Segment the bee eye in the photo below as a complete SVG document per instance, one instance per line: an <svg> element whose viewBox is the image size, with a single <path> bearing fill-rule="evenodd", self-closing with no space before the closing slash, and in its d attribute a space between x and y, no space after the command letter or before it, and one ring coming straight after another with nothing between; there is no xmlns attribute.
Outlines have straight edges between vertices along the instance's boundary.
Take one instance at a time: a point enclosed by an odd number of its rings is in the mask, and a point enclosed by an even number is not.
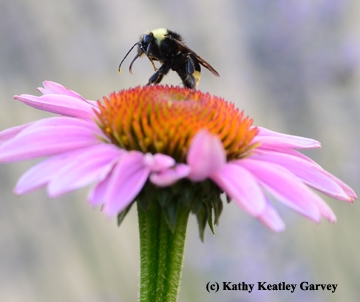
<svg viewBox="0 0 360 302"><path fill-rule="evenodd" d="M147 35L144 35L143 40L143 42L147 44L152 43L153 39L153 35L149 34L145 34Z"/></svg>

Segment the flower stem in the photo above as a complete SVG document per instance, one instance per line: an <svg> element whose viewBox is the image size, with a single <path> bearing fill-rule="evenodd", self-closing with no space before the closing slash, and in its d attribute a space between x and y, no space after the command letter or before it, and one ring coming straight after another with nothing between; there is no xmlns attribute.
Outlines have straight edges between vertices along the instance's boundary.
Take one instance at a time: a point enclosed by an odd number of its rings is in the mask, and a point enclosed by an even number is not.
<svg viewBox="0 0 360 302"><path fill-rule="evenodd" d="M140 302L175 302L177 299L179 288L183 257L187 223L189 215L189 211L183 207L179 207L176 223L173 233L169 228L160 206L157 202L151 202L148 209L145 212L138 204L138 212L140 239L140 259L141 263L140 284Z"/></svg>

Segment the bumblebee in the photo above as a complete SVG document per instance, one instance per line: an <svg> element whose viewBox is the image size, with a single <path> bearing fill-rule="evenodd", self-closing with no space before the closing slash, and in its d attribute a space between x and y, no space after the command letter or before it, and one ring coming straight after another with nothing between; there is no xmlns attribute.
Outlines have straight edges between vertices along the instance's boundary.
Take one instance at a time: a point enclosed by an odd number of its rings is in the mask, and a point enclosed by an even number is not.
<svg viewBox="0 0 360 302"><path fill-rule="evenodd" d="M147 85L156 84L160 83L163 78L171 69L177 73L181 79L184 86L188 88L195 89L199 82L201 69L200 65L205 67L215 75L219 76L218 72L213 67L184 44L182 37L178 34L165 28L160 28L145 33L140 37L139 41L132 46L119 65L119 72L121 72L121 65L135 46L138 46L137 53L136 55L130 64L129 71L132 75L132 66L135 61L144 54L145 54L152 64L155 72L149 79ZM156 68L154 61L158 61L162 64L160 68Z"/></svg>

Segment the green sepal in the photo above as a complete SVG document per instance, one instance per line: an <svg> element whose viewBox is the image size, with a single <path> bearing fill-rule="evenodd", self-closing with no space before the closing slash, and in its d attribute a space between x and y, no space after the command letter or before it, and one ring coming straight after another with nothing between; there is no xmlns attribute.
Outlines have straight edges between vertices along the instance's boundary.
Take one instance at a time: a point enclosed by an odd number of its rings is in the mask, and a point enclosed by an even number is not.
<svg viewBox="0 0 360 302"><path fill-rule="evenodd" d="M122 222L130 210L132 206L135 203L133 202L121 212L118 214L117 219L117 226L120 226Z"/></svg>
<svg viewBox="0 0 360 302"><path fill-rule="evenodd" d="M196 214L197 220L198 221L199 233L201 241L204 242L204 236L205 230L208 214L206 208L207 207L201 207Z"/></svg>
<svg viewBox="0 0 360 302"><path fill-rule="evenodd" d="M217 225L219 224L219 219L221 215L223 208L223 204L220 195L217 195L217 198L213 200L212 199L212 203L214 214L214 224Z"/></svg>
<svg viewBox="0 0 360 302"><path fill-rule="evenodd" d="M161 207L166 208L164 207L171 206L175 201L176 203L176 199L174 199L175 195L170 188L165 188L163 189L158 189L157 199Z"/></svg>
<svg viewBox="0 0 360 302"><path fill-rule="evenodd" d="M179 195L179 202L184 206L187 208L190 208L192 201L196 199L195 197L196 193L196 187L192 182L188 181L187 180L187 184L183 186L183 190L182 191Z"/></svg>
<svg viewBox="0 0 360 302"><path fill-rule="evenodd" d="M176 225L178 213L179 211L179 203L176 201L172 202L171 202L165 207L163 207L163 213L165 217L165 220L171 232L173 232Z"/></svg>
<svg viewBox="0 0 360 302"><path fill-rule="evenodd" d="M191 212L196 215L202 210L203 204L203 203L200 197L196 197L196 199L192 201L192 203L190 207Z"/></svg>
<svg viewBox="0 0 360 302"><path fill-rule="evenodd" d="M156 200L156 195L153 188L154 188L151 184L147 183L146 183L143 188L139 194L136 199L138 205L145 213L148 209L151 201Z"/></svg>
<svg viewBox="0 0 360 302"><path fill-rule="evenodd" d="M161 208L164 219L171 232L173 232L178 218L179 207L187 209L197 217L200 239L204 242L204 237L206 225L207 224L214 235L214 225L218 225L223 206L220 195L222 192L211 180L207 180L200 182L193 182L187 179L182 179L171 186L163 188L157 187L148 181L136 198L139 207L145 212L148 210L151 205L149 201L157 203ZM126 215L129 209L125 209L122 213L119 214L118 220L121 222Z"/></svg>
<svg viewBox="0 0 360 302"><path fill-rule="evenodd" d="M213 221L212 208L207 206L206 208L207 210L207 221L210 229L214 236L215 234Z"/></svg>

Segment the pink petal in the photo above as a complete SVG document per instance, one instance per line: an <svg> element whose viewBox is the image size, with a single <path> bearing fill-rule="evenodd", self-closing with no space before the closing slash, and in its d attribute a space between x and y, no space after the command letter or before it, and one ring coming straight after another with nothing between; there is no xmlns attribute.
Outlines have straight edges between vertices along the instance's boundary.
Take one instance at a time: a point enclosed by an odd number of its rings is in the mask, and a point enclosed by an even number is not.
<svg viewBox="0 0 360 302"><path fill-rule="evenodd" d="M166 187L171 185L178 181L180 179L184 178L188 176L190 172L190 167L187 165L183 164L179 164L174 167L175 168L170 168L162 171L158 173L152 173L150 176L150 181L154 184L160 187Z"/></svg>
<svg viewBox="0 0 360 302"><path fill-rule="evenodd" d="M266 199L266 205L264 210L260 215L258 218L262 223L272 230L276 232L281 232L285 230L285 224L281 218L278 213L267 198Z"/></svg>
<svg viewBox="0 0 360 302"><path fill-rule="evenodd" d="M267 190L280 201L289 207L307 217L317 222L321 220L321 212L318 206L318 204L322 203L321 198L313 192L294 175L281 166L271 163L263 161L255 160L248 158L247 158L234 162L239 165L250 171Z"/></svg>
<svg viewBox="0 0 360 302"><path fill-rule="evenodd" d="M334 181L342 188L349 198L348 201L353 202L357 197L356 193L346 184L334 176L330 174L332 177L333 181Z"/></svg>
<svg viewBox="0 0 360 302"><path fill-rule="evenodd" d="M88 197L87 197L90 204L90 205L95 206L100 205L104 203L104 199L105 193L108 187L110 181L111 173L112 172L108 173L108 174L105 179L97 183L93 189L89 192Z"/></svg>
<svg viewBox="0 0 360 302"><path fill-rule="evenodd" d="M51 197L57 197L66 192L86 186L95 181L100 181L104 179L111 170L116 161L126 152L113 145L107 144L101 144L82 149L70 158L57 172L50 180L48 187L48 195Z"/></svg>
<svg viewBox="0 0 360 302"><path fill-rule="evenodd" d="M55 117L38 121L33 123L18 134L17 136L1 145L0 146L0 162L11 162L52 155L89 146L100 143L100 139L95 136L102 136L101 132L94 122L64 117Z"/></svg>
<svg viewBox="0 0 360 302"><path fill-rule="evenodd" d="M34 166L24 173L19 180L15 188L14 192L20 195L34 190L46 185L53 175L63 166L64 162L68 159L70 153L64 153L57 156L54 156L43 161Z"/></svg>
<svg viewBox="0 0 360 302"><path fill-rule="evenodd" d="M317 206L320 211L321 216L325 218L329 221L333 223L335 223L337 219L334 213L327 203L323 200L321 198L317 198L315 201Z"/></svg>
<svg viewBox="0 0 360 302"><path fill-rule="evenodd" d="M144 165L144 154L136 151L132 151L123 155L119 163L115 166L108 184L107 187L104 198L104 211L108 216L113 216L118 214L130 204L142 189L150 173L150 169Z"/></svg>
<svg viewBox="0 0 360 302"><path fill-rule="evenodd" d="M271 162L282 166L298 177L304 182L308 185L334 198L346 201L352 201L352 198L348 196L342 188L337 182L335 177L323 169L318 165L294 156L270 151L265 151L261 153L253 154L251 158L256 160L263 161Z"/></svg>
<svg viewBox="0 0 360 302"><path fill-rule="evenodd" d="M40 87L38 87L38 90L44 94L53 94L66 95L74 97L79 99L85 101L85 100L82 96L75 92L55 82L49 81L44 81L43 84L44 88Z"/></svg>
<svg viewBox="0 0 360 302"><path fill-rule="evenodd" d="M310 158L306 156L300 152L294 149L279 147L273 147L269 148L262 146L260 146L254 150L253 153L258 154L262 154L263 152L274 151L274 152L286 154L294 156L300 158L320 167L320 165L318 164Z"/></svg>
<svg viewBox="0 0 360 302"><path fill-rule="evenodd" d="M176 164L175 160L171 157L160 153L153 155L149 153L146 153L144 157L144 164L153 172L158 172L168 168L172 167Z"/></svg>
<svg viewBox="0 0 360 302"><path fill-rule="evenodd" d="M260 142L262 147L267 148L267 147L271 148L272 147L289 148L304 149L319 148L322 146L318 141L311 139L298 136L289 135L277 132L272 131L261 127L257 127L259 131L258 135L254 138L253 142Z"/></svg>
<svg viewBox="0 0 360 302"><path fill-rule="evenodd" d="M125 152L112 145L105 144L101 144L85 148L79 149L53 156L45 160L34 166L24 173L19 180L15 189L15 193L19 194L23 194L43 186L47 184L49 181L58 182L62 184L70 183L67 188L71 189L75 186L81 187L87 184L79 185L91 177L89 174L94 174L96 169L96 164L101 165L103 162L103 168L98 167L98 178L101 179L105 177L104 175L110 169L106 166L111 165L111 163L105 164ZM94 166L93 170L86 171L86 167L90 166ZM50 196L55 197L56 193Z"/></svg>
<svg viewBox="0 0 360 302"><path fill-rule="evenodd" d="M188 178L194 181L201 181L206 179L212 174L216 172L225 164L226 160L226 156L224 148L218 136L210 134L207 130L201 130L193 137L187 156L187 162L191 169L190 174Z"/></svg>
<svg viewBox="0 0 360 302"><path fill-rule="evenodd" d="M25 124L23 125L10 128L7 129L1 132L0 133L0 144L1 144L13 138L17 135L22 131L34 123L32 121L31 123Z"/></svg>
<svg viewBox="0 0 360 302"><path fill-rule="evenodd" d="M248 213L254 216L259 216L264 211L266 203L265 197L263 192L256 180L247 170L238 165L228 163L222 167L219 171L211 175L211 179L230 197L240 206Z"/></svg>
<svg viewBox="0 0 360 302"><path fill-rule="evenodd" d="M69 95L47 94L39 97L37 96L23 94L19 96L14 96L14 98L30 106L40 110L62 115L72 117L87 119L93 119L95 116L94 110L96 110L98 106L91 105L81 99Z"/></svg>

